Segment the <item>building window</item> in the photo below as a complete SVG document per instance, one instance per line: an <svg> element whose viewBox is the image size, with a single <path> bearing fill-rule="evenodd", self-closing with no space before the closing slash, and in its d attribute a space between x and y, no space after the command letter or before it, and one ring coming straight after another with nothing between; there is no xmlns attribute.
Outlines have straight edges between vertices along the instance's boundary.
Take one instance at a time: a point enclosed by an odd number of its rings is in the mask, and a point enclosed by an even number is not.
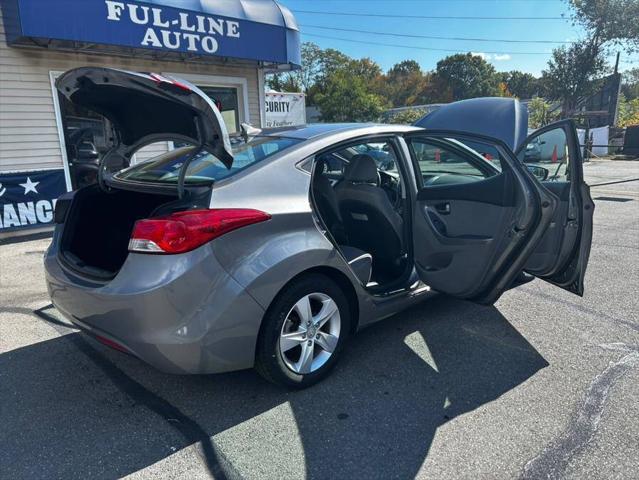
<svg viewBox="0 0 639 480"><path fill-rule="evenodd" d="M234 87L223 87L201 86L200 88L205 94L209 96L220 111L224 120L228 132L233 133L238 132L240 128L240 114L238 94L238 89Z"/></svg>

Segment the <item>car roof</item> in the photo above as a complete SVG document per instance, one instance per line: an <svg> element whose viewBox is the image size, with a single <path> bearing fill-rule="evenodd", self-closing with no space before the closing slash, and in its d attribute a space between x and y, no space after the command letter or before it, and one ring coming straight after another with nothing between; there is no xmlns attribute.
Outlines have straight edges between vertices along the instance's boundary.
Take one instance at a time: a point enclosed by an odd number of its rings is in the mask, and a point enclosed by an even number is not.
<svg viewBox="0 0 639 480"><path fill-rule="evenodd" d="M412 126L366 123L319 123L315 124L310 124L292 127L269 128L261 130L260 136L273 136L293 138L303 140L308 140L317 137L327 135L338 132L362 130L372 130L375 134L384 133L401 132L417 130L420 129Z"/></svg>

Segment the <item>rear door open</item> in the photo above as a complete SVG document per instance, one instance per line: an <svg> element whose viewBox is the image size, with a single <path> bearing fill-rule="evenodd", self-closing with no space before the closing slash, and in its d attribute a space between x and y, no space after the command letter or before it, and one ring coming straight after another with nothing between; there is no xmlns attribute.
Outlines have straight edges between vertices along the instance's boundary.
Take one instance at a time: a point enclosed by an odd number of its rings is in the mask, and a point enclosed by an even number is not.
<svg viewBox="0 0 639 480"><path fill-rule="evenodd" d="M423 281L437 291L482 304L493 304L521 271L550 223L557 204L553 195L541 186L507 146L501 140L458 132L426 130L406 135L405 139L416 176L417 191L412 220L413 252L416 270ZM499 158L489 161L476 149L496 152ZM464 142L475 145L475 149L468 148Z"/></svg>

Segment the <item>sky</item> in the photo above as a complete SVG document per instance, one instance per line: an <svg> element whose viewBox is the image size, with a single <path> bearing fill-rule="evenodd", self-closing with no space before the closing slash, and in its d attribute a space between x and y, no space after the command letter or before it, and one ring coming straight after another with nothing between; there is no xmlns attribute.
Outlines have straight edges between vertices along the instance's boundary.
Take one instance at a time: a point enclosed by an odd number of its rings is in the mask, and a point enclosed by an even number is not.
<svg viewBox="0 0 639 480"><path fill-rule="evenodd" d="M472 52L482 56L500 71L520 70L539 76L546 65L552 50L566 42L579 41L583 36L582 28L572 25L569 6L562 0L277 0L293 11L302 32L302 41L311 41L323 48L335 48L354 58L370 57L386 70L405 59L415 59L425 71L435 69L437 61L456 52ZM416 18L420 16L479 17L534 17L523 20L476 19L444 19ZM638 59L629 57L622 52L620 70L636 67ZM419 38L413 36L455 37L463 40ZM530 40L552 43L530 43L508 42L503 40ZM563 17L563 19L540 19L540 17ZM403 47L378 45L379 43L398 45ZM614 65L614 52L608 60ZM409 18L394 18L387 15L405 16ZM355 15L335 15L335 13L351 13ZM307 13L314 12L332 12L332 14ZM361 32L344 31L338 29L357 30ZM499 40L495 41L480 41L480 39ZM359 42L373 42L375 45Z"/></svg>

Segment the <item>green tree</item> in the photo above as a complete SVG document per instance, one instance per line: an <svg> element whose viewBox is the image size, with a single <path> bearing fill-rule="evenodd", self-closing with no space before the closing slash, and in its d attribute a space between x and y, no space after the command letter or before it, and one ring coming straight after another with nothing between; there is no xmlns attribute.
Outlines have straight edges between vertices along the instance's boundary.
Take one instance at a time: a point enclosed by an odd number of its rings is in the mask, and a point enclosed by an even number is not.
<svg viewBox="0 0 639 480"><path fill-rule="evenodd" d="M395 112L388 116L385 123L394 124L412 124L426 115L423 110L412 108L408 108L410 109L405 109Z"/></svg>
<svg viewBox="0 0 639 480"><path fill-rule="evenodd" d="M414 105L428 101L428 89L430 76L423 73L419 64L413 60L406 60L393 66L387 73L384 78L384 83L380 89L380 93L389 99L393 106L400 107Z"/></svg>
<svg viewBox="0 0 639 480"><path fill-rule="evenodd" d="M499 95L499 79L493 66L477 55L469 53L451 55L438 62L435 74L436 79L441 86L446 86L450 91L451 100L459 100L478 97ZM442 92L442 100L448 100L446 92Z"/></svg>
<svg viewBox="0 0 639 480"><path fill-rule="evenodd" d="M266 85L272 90L280 92L302 92L303 90L301 86L298 82L298 78L294 75L290 73L282 73L269 76L266 80Z"/></svg>
<svg viewBox="0 0 639 480"><path fill-rule="evenodd" d="M622 80L621 91L625 97L630 100L637 98L639 98L639 68L634 68L622 73Z"/></svg>
<svg viewBox="0 0 639 480"><path fill-rule="evenodd" d="M617 45L623 47L629 52L639 51L639 1L635 0L567 0L573 9L573 22L583 27L587 34L588 42L597 54L605 45Z"/></svg>
<svg viewBox="0 0 639 480"><path fill-rule="evenodd" d="M575 43L568 47L564 46L553 50L552 58L548 62L547 68L542 71L542 81L546 97L562 102L562 110L564 117L572 116L580 99L586 97L597 89L599 85L598 79L606 72L606 64L601 52L589 43Z"/></svg>
<svg viewBox="0 0 639 480"><path fill-rule="evenodd" d="M531 74L515 70L508 72L500 72L501 78L501 82L505 83L509 92L514 96L521 99L530 99L541 94L541 85L540 80Z"/></svg>
<svg viewBox="0 0 639 480"><path fill-rule="evenodd" d="M321 92L317 93L315 97L316 105L320 108L322 121L329 122L359 122L376 120L387 105L383 98L369 91L367 84L362 77L352 75L347 68L332 72L326 78Z"/></svg>
<svg viewBox="0 0 639 480"><path fill-rule="evenodd" d="M529 119L528 126L531 128L537 129L549 124L557 119L557 113L551 113L551 105L543 99L539 97L534 97L528 104Z"/></svg>
<svg viewBox="0 0 639 480"><path fill-rule="evenodd" d="M633 125L639 125L639 97L628 100L622 93L619 97L617 126L621 127L625 127Z"/></svg>

